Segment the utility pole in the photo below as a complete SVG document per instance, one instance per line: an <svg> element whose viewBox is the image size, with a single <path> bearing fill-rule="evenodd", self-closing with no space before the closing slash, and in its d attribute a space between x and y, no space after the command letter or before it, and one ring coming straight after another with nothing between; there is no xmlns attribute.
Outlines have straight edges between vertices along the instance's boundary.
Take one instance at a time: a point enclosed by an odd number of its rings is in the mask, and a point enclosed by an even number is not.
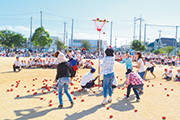
<svg viewBox="0 0 180 120"><path fill-rule="evenodd" d="M144 20L141 16L141 15L140 13L140 18L136 19L139 20L140 20L140 24L139 33L139 39L141 42L141 25L143 20L144 22Z"/></svg>
<svg viewBox="0 0 180 120"><path fill-rule="evenodd" d="M178 43L177 38L178 30L178 26L176 26L176 32L175 39L176 39L175 46L175 56L177 52L177 41Z"/></svg>
<svg viewBox="0 0 180 120"><path fill-rule="evenodd" d="M64 22L64 36L63 41L65 44L66 34L66 22Z"/></svg>
<svg viewBox="0 0 180 120"><path fill-rule="evenodd" d="M71 34L71 49L73 49L73 29L74 19L72 19L72 23Z"/></svg>
<svg viewBox="0 0 180 120"><path fill-rule="evenodd" d="M159 40L162 46L159 47L163 47L161 40L161 34L162 30L159 30ZM158 49L159 49L159 48L158 47Z"/></svg>
<svg viewBox="0 0 180 120"><path fill-rule="evenodd" d="M128 49L127 42L127 38L126 41L126 53L127 51L127 47Z"/></svg>
<svg viewBox="0 0 180 120"><path fill-rule="evenodd" d="M31 16L30 25L30 35L29 46L31 50L31 45L32 33L32 18Z"/></svg>
<svg viewBox="0 0 180 120"><path fill-rule="evenodd" d="M136 20L137 20L135 16L134 18L134 31L133 40L137 39L135 37L136 24Z"/></svg>
<svg viewBox="0 0 180 120"><path fill-rule="evenodd" d="M66 48L68 45L68 32L66 32Z"/></svg>
<svg viewBox="0 0 180 120"><path fill-rule="evenodd" d="M40 18L41 27L43 27L42 24L42 11L40 11L40 15L41 13Z"/></svg>
<svg viewBox="0 0 180 120"><path fill-rule="evenodd" d="M110 37L110 45L112 45L112 28L113 22L111 20L111 24Z"/></svg>
<svg viewBox="0 0 180 120"><path fill-rule="evenodd" d="M117 40L116 35L115 37L115 48L117 48L116 44Z"/></svg>
<svg viewBox="0 0 180 120"><path fill-rule="evenodd" d="M144 30L144 45L146 45L146 25L145 23Z"/></svg>

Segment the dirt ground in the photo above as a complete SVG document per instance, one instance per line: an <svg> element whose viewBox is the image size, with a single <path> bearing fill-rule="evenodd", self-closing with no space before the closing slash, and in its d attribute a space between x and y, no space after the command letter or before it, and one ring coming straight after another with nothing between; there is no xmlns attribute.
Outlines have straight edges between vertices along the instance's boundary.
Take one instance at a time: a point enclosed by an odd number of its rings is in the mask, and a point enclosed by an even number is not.
<svg viewBox="0 0 180 120"><path fill-rule="evenodd" d="M157 66L155 69L156 78L155 80L149 72L147 76L148 81L145 81L144 89L144 93L141 97L141 101L137 103L133 91L131 91L130 100L127 100L123 98L126 93L126 89L122 90L123 83L125 79L125 73L126 69L125 64L115 63L115 73L118 78L118 86L120 89L115 89L113 96L113 102L103 106L101 104L103 100L103 95L102 88L99 93L96 87L92 89L96 92L95 93L77 92L80 88L80 83L75 81L75 85L70 87L70 92L73 91L72 98L76 97L76 100L74 100L74 105L71 109L67 96L63 94L64 108L62 109L58 109L59 102L58 97L54 92L55 91L52 87L50 90L44 89L45 94L42 93L43 80L46 79L49 81L44 83L48 84L48 86L52 86L56 73L56 69L24 69L20 72L12 72L12 66L15 58L0 58L0 88L1 94L0 101L1 105L0 120L25 120L29 119L38 120L46 119L51 120L106 120L110 119L119 120L162 120L162 116L165 116L167 120L180 120L180 82L162 80L162 76L164 68L170 69L169 65L164 67ZM74 79L76 79L90 71L87 69L80 69L78 72L78 77ZM20 85L16 88L16 80L20 80ZM94 67L98 68L97 67L97 61L94 61ZM174 67L173 72L174 76L177 73ZM12 89L14 90L11 92L7 92L7 89ZM52 106L49 106L49 101L52 100ZM37 96L32 94L37 91ZM113 119L108 117L113 114ZM33 82L33 78L37 78L37 80ZM42 96L44 100L39 100ZM85 102L80 102L83 98ZM19 58L22 60L27 58ZM74 89L74 87L78 87L78 89ZM168 98L167 94L171 95ZM110 109L106 110L108 106ZM154 87L151 87L153 83ZM27 92L28 89L31 92ZM135 109L138 112L134 112ZM97 74L96 71L95 78ZM14 86L10 85L14 84Z"/></svg>

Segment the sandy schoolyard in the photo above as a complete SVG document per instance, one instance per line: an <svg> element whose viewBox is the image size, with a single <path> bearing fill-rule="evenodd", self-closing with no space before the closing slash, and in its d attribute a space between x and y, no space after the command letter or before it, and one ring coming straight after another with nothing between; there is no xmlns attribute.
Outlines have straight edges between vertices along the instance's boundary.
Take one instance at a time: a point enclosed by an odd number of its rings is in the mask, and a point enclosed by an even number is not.
<svg viewBox="0 0 180 120"><path fill-rule="evenodd" d="M103 100L102 88L99 93L96 86L92 89L96 92L90 92L88 93L80 91L80 85L79 81L83 75L91 70L86 69L82 69L78 70L78 75L75 79L74 86L70 86L70 92L73 92L72 97L76 99L74 101L74 105L71 109L67 96L63 94L64 108L60 109L57 108L59 104L58 97L54 91L56 91L52 88L48 89L42 88L43 84L47 84L47 86L52 86L56 73L56 69L24 69L20 72L13 72L12 67L15 58L0 58L0 88L1 94L0 101L1 105L0 120L26 120L30 119L37 120L98 120L106 120L110 119L115 120L162 120L162 116L165 116L167 120L180 120L180 82L162 80L162 76L164 68L170 69L170 66L163 67L157 66L155 69L156 79L153 78L149 72L146 79L149 81L145 81L144 89L144 93L141 97L141 101L137 103L133 91L131 91L130 98L129 100L124 99L124 94L126 94L126 89L122 89L125 78L125 73L126 69L125 64L115 63L115 73L118 78L118 88L116 88L113 94L113 102L103 106L101 104ZM175 68L171 70L173 70L173 76L177 73ZM94 67L97 68L97 61L93 61L94 63ZM28 58L20 58L19 60L26 59ZM37 95L33 95L34 92L37 92ZM49 101L52 100L51 107ZM109 118L111 114L114 118ZM33 81L36 77L38 80ZM19 84L16 89L17 82ZM6 92L9 88L10 92ZM95 78L97 74L97 70L95 76ZM84 102L81 101L83 98ZM109 110L106 108L109 107Z"/></svg>

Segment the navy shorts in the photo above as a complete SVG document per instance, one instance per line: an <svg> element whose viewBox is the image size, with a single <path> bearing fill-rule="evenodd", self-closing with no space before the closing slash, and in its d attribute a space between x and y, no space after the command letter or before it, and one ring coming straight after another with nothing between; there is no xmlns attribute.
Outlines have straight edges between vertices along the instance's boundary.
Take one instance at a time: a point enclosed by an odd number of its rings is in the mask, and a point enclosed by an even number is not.
<svg viewBox="0 0 180 120"><path fill-rule="evenodd" d="M152 67L148 67L146 70L151 72L152 74L154 70L154 66Z"/></svg>

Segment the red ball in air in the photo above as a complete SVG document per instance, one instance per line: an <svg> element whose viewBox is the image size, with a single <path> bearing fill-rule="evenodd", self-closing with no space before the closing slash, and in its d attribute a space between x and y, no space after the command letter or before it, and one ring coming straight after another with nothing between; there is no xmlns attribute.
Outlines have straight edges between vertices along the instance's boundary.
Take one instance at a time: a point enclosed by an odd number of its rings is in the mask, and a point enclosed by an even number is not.
<svg viewBox="0 0 180 120"><path fill-rule="evenodd" d="M75 46L72 47L75 48Z"/></svg>
<svg viewBox="0 0 180 120"><path fill-rule="evenodd" d="M102 33L105 34L105 32Z"/></svg>
<svg viewBox="0 0 180 120"><path fill-rule="evenodd" d="M99 20L99 18L96 19Z"/></svg>
<svg viewBox="0 0 180 120"><path fill-rule="evenodd" d="M85 48L83 48L83 51L85 51Z"/></svg>
<svg viewBox="0 0 180 120"><path fill-rule="evenodd" d="M106 19L103 20L106 21Z"/></svg>

